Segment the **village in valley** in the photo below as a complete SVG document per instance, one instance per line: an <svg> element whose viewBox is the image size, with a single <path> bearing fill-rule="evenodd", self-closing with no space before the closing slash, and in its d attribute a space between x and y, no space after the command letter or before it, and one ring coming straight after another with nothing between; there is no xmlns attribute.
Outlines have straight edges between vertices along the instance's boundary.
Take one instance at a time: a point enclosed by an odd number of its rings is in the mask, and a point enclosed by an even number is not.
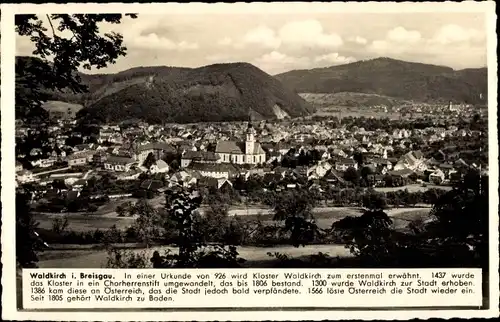
<svg viewBox="0 0 500 322"><path fill-rule="evenodd" d="M263 14L270 27L255 27L253 17L234 39L218 39L211 20L199 14L192 17L198 30L189 35L194 43L158 41L167 47L153 45L163 23L181 17L137 14L67 15L16 15L17 48L16 57L15 151L17 258L19 267L62 268L154 268L413 267L486 267L488 259L488 186L489 170L488 121L488 72L483 55L468 63L447 54L458 47L448 42L448 33L457 31L455 23L464 19L453 16L435 26L435 35L421 33L392 25L393 14L365 27L367 35L377 29L371 40L349 33L355 29L343 27L344 36L326 33L337 29L323 16L301 22L285 15L281 23ZM441 59L369 52L384 39L398 42L408 38L421 43L411 48L440 44ZM78 36L84 24L117 27L116 38L96 30ZM477 53L484 51L485 40L480 31L470 33ZM340 55L335 48L344 44L353 49ZM298 31L314 32L297 42ZM227 30L240 23L221 21ZM128 32L142 27L146 36ZM69 39L56 35L66 29ZM471 27L476 28L477 19L471 16ZM88 49L88 43L103 44ZM184 20L171 24L184 26ZM422 22L431 19L422 14Z"/></svg>
<svg viewBox="0 0 500 322"><path fill-rule="evenodd" d="M118 124L81 126L74 118L54 118L47 127L45 144L38 148L30 139L38 129L17 124L16 167L17 189L30 192L30 203L40 224L39 231L68 230L59 236L46 233L45 244L92 244L101 241L110 229L123 237L117 241L134 241L133 222L137 215L134 205L143 199L156 208L164 207L164 192L176 187L199 190L205 197L201 210L210 208L213 200L226 205L229 215L243 222L262 221L268 223L280 194L291 191L315 200L315 212L320 214L320 223L327 228L336 220L374 202L406 214L426 214L437 197L452 188L471 169L487 175L487 149L478 154L486 146L487 136L476 116L473 126L456 115L450 117L448 108L443 108L444 113L437 119L398 119L314 117L291 120L151 125L141 122L125 122ZM248 236L246 242L254 245L272 243L272 237L264 236Z"/></svg>

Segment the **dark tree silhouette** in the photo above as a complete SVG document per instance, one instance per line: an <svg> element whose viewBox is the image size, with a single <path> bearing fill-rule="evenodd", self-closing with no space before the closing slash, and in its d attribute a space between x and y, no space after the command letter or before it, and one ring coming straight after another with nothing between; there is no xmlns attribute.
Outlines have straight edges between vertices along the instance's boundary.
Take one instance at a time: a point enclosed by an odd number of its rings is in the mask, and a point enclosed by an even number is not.
<svg viewBox="0 0 500 322"><path fill-rule="evenodd" d="M344 175L344 179L354 184L355 185L357 185L359 182L360 177L358 172L355 168L351 167L350 167L345 171Z"/></svg>
<svg viewBox="0 0 500 322"><path fill-rule="evenodd" d="M38 258L37 253L42 250L43 250L44 246L43 242L36 231L38 224L34 219L29 204L29 196L26 194L16 194L16 257L18 265L24 268L32 268L37 266Z"/></svg>
<svg viewBox="0 0 500 322"><path fill-rule="evenodd" d="M303 191L288 191L278 195L275 200L274 211L274 220L279 221L284 221L286 231L290 232L291 243L296 247L307 244L314 240L316 236L320 233L313 216L312 210L315 205L315 200L310 198L308 194Z"/></svg>
<svg viewBox="0 0 500 322"><path fill-rule="evenodd" d="M21 36L29 37L35 47L31 57L19 57L16 61L16 117L25 120L45 119L48 115L42 108L42 104L51 97L50 91L68 91L74 93L84 93L87 89L81 82L81 78L77 71L80 67L89 70L93 67L100 69L116 62L119 57L126 55L126 49L123 45L123 35L113 32L100 34L99 24L104 23L119 24L124 16L120 14L55 14L45 15L46 24L38 15L29 14L15 15L16 32ZM136 14L125 14L135 19ZM69 33L70 37L64 37L63 33Z"/></svg>
<svg viewBox="0 0 500 322"><path fill-rule="evenodd" d="M155 164L157 160L156 159L155 155L153 153L149 153L144 162L143 161L143 166L147 168L148 169L154 164Z"/></svg>
<svg viewBox="0 0 500 322"><path fill-rule="evenodd" d="M118 58L126 54L126 48L122 45L123 39L122 35L112 32L101 35L99 31L99 23L119 24L124 15L119 14L53 14L45 16L49 26L36 15L15 15L15 22L16 32L21 36L29 37L35 47L31 57L17 57L15 67L16 77L15 82L16 118L33 123L42 123L48 116L41 105L51 97L50 91L68 91L74 93L84 93L87 89L81 82L81 78L78 73L78 68L82 67L89 70L93 67L100 69L116 62ZM38 259L36 253L42 248L35 229L36 225L31 215L28 204L30 199L24 195L16 195L16 252L18 263L24 267L36 265ZM32 147L43 147L47 145L46 131L42 127L40 133L33 136L24 147L24 151L28 152ZM67 37L61 35L68 32L73 36ZM135 18L134 14L126 15Z"/></svg>

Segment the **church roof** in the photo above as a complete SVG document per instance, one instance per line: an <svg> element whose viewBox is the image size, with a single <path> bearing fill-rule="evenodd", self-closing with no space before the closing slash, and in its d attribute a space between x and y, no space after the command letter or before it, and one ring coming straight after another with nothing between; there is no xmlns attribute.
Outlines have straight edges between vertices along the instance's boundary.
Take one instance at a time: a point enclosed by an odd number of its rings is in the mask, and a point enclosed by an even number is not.
<svg viewBox="0 0 500 322"><path fill-rule="evenodd" d="M218 153L240 154L244 154L245 146L244 148L244 143L240 142L230 141L219 141L216 146L215 152Z"/></svg>
<svg viewBox="0 0 500 322"><path fill-rule="evenodd" d="M245 154L245 142L225 141L219 141L216 146L215 152L217 153L240 154ZM262 148L261 144L255 141L254 146L254 150L249 153L250 154L255 155L260 154L264 154L265 152Z"/></svg>

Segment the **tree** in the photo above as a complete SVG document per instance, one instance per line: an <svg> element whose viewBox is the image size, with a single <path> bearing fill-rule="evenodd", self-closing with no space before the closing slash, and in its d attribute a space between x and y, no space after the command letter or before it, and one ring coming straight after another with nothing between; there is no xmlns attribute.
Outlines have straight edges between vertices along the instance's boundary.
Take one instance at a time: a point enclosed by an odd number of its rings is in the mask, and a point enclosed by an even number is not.
<svg viewBox="0 0 500 322"><path fill-rule="evenodd" d="M144 162L143 161L143 166L148 169L154 164L155 164L157 160L156 159L155 155L153 153L149 153Z"/></svg>
<svg viewBox="0 0 500 322"><path fill-rule="evenodd" d="M381 210L385 208L387 203L385 197L383 193L379 193L373 190L369 190L363 195L362 200L363 206L368 209L373 210Z"/></svg>
<svg viewBox="0 0 500 322"><path fill-rule="evenodd" d="M357 163L360 168L364 165L364 156L362 152L355 152L353 156L354 159Z"/></svg>
<svg viewBox="0 0 500 322"><path fill-rule="evenodd" d="M364 167L362 167L360 172L361 176L364 180L367 180L368 175L372 174L373 172L371 168L366 166Z"/></svg>
<svg viewBox="0 0 500 322"><path fill-rule="evenodd" d="M211 199L209 207L204 214L201 225L203 230L204 239L207 241L223 242L225 241L226 227L229 223L228 218L228 212L229 208L226 203L222 203L216 199Z"/></svg>
<svg viewBox="0 0 500 322"><path fill-rule="evenodd" d="M306 244L314 240L320 232L315 222L312 211L315 205L315 201L308 197L308 194L301 191L287 191L277 196L274 208L274 221L284 221L285 225L285 231L290 232L290 240L295 247Z"/></svg>
<svg viewBox="0 0 500 322"><path fill-rule="evenodd" d="M62 91L78 94L86 92L88 88L81 83L81 78L78 72L79 67L90 71L93 67L100 69L115 63L118 58L126 55L127 48L123 45L123 38L121 34L111 32L100 35L99 28L101 23L119 24L123 18L123 14L48 14L44 16L45 21L36 15L30 14L15 15L16 32L21 36L29 37L35 48L31 57L19 57L16 61L16 85L15 89L16 103L16 117L25 120L45 120L48 115L42 108L43 103L51 98L51 92ZM125 16L136 18L136 14L126 14Z"/></svg>
<svg viewBox="0 0 500 322"><path fill-rule="evenodd" d="M359 175L358 171L354 168L353 167L349 167L345 172L344 175L344 179L354 184L354 185L358 185L359 181Z"/></svg>
<svg viewBox="0 0 500 322"><path fill-rule="evenodd" d="M136 233L139 239L146 244L148 248L154 240L160 236L160 230L163 225L163 221L161 216L155 208L144 199L140 199L132 208L131 206L130 214L133 215L137 214L138 216L133 226Z"/></svg>
<svg viewBox="0 0 500 322"><path fill-rule="evenodd" d="M352 254L358 257L367 264L374 265L385 264L395 252L396 244L393 237L393 231L391 228L392 220L383 210L366 210L362 216L356 217L348 216L332 224L331 232L342 235L344 240L346 240Z"/></svg>
<svg viewBox="0 0 500 322"><path fill-rule="evenodd" d="M36 231L38 224L33 217L29 204L29 196L25 194L16 194L16 214L15 212L16 220L16 259L18 264L23 268L32 268L37 266L38 258L37 253L43 250L43 242Z"/></svg>
<svg viewBox="0 0 500 322"><path fill-rule="evenodd" d="M56 217L52 222L52 231L56 234L60 235L66 230L69 225L68 217L66 216L62 217L64 218Z"/></svg>

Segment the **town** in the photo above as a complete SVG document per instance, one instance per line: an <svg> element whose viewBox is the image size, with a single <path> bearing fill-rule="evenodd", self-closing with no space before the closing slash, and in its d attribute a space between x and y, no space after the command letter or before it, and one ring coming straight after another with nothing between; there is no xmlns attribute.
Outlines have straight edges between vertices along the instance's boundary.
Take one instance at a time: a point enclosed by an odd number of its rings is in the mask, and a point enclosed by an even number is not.
<svg viewBox="0 0 500 322"><path fill-rule="evenodd" d="M87 216L113 216L118 223L132 205L141 199L148 199L158 207L164 203L163 192L173 187L195 188L209 195L226 196L221 201L230 205L259 209L273 206L272 196L287 190L305 190L326 206L363 206L363 195L375 193L384 195L384 202L395 207L414 206L418 204L432 204L435 191L447 191L472 168L487 176L487 134L484 130L485 119L477 115L469 121L456 117L443 118L440 124L427 119L407 120L370 119L347 117L340 120L334 117L292 120L156 125L128 122L117 125L82 125L73 118L53 118L46 131L19 123L16 132L16 170L17 188L31 193L31 207L41 214L78 213ZM44 145L37 145L35 139L44 136Z"/></svg>

